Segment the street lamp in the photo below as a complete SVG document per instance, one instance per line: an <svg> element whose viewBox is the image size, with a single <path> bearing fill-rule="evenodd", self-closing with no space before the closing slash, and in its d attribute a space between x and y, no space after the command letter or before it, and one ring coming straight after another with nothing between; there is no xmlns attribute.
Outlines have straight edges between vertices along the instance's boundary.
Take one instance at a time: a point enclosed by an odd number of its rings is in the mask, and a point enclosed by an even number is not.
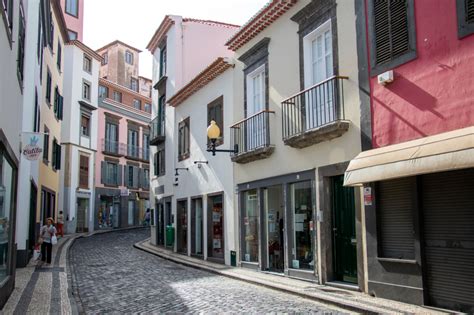
<svg viewBox="0 0 474 315"><path fill-rule="evenodd" d="M211 120L210 124L207 129L207 135L208 137L211 141L211 145L207 150L207 152L212 152L213 156L217 155L214 153L219 152L228 152L236 154L238 153L238 144L235 144L233 150L226 150L216 149L216 142L220 135L220 129L219 127L214 120Z"/></svg>

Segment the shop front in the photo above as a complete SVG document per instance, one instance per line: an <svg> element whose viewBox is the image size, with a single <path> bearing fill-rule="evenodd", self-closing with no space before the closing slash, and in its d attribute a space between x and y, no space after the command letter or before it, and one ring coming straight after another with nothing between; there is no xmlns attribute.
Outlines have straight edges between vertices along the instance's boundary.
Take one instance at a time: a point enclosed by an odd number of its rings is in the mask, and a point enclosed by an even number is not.
<svg viewBox="0 0 474 315"><path fill-rule="evenodd" d="M239 193L239 208L241 256L240 266L253 269L279 273L295 277L313 280L317 280L316 259L316 250L315 207L314 170L275 177L238 185Z"/></svg>
<svg viewBox="0 0 474 315"><path fill-rule="evenodd" d="M208 260L224 264L225 252L225 235L224 220L225 214L223 204L223 193L214 193L212 194L208 194L208 228L207 226L208 234Z"/></svg>
<svg viewBox="0 0 474 315"><path fill-rule="evenodd" d="M122 205L126 202L119 189L97 187L95 191L94 229L94 230L105 229L110 229L122 227L120 222L125 222L121 217L124 211ZM88 207L87 200L83 199L78 199L81 203L78 204L77 221L77 226L76 230L79 232L84 231L87 227L86 223L88 219L87 208Z"/></svg>
<svg viewBox="0 0 474 315"><path fill-rule="evenodd" d="M204 223L203 202L202 197L196 197L191 199L191 245L191 255L199 258L203 258L204 252Z"/></svg>
<svg viewBox="0 0 474 315"><path fill-rule="evenodd" d="M188 222L187 203L188 205L187 199L177 200L177 252L183 254L188 254Z"/></svg>

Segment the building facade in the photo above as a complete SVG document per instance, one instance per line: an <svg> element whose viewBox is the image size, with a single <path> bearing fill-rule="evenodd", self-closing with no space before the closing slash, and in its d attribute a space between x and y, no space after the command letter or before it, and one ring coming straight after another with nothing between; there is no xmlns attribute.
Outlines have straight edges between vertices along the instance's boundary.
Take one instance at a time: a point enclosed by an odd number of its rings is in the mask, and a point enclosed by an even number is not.
<svg viewBox="0 0 474 315"><path fill-rule="evenodd" d="M472 289L474 244L474 201L473 197L474 145L473 55L474 47L474 5L472 1L391 1L390 7L382 2L368 0L356 2L357 20L357 32L362 35L358 55L362 66L359 73L366 91L370 87L371 108L361 108L361 112L369 113L372 120L362 127L366 135L371 136L374 149L362 153L351 162L345 177L345 185L363 185L367 236L368 291L375 296L470 313L474 311L474 294ZM387 23L377 23L386 20L388 15L392 19Z"/></svg>
<svg viewBox="0 0 474 315"><path fill-rule="evenodd" d="M224 237L225 229L231 231L230 216L222 215L223 211L232 212L227 203L232 197L225 182L213 183L202 180L205 170L212 170L216 166L204 165L198 169L194 162L205 158L205 129L209 123L206 117L200 116L195 128L185 117L198 114L196 108L189 105L181 107L168 106L168 100L178 94L188 84L199 78L199 74L220 57L228 57L233 54L224 47L225 41L237 30L237 26L213 21L201 20L169 15L164 18L146 48L153 54L153 99L151 131L151 155L154 162L151 167L152 175L150 189L150 195L155 209L154 220L155 226L152 230L152 242L157 245L167 244L174 250L188 254L192 253L191 234L188 230L187 220L194 214L196 206L208 216L200 219L208 223L210 213L215 210L217 219L222 225L218 233L223 238L216 239L215 245L217 260L224 263L230 264L229 249L233 249L233 244L227 243L232 238ZM209 94L201 96L201 114L206 105L225 92L211 91L218 94L213 100ZM211 227L205 226L201 232L207 231L202 240L212 245ZM176 232L171 239L166 239L165 226L172 226ZM202 256L211 257L215 249L204 245ZM194 158L185 158L184 150L190 150L191 145L195 146ZM187 140L182 139L183 147L179 147L179 142L173 140L188 134ZM191 179L201 182L196 188L188 184ZM224 81L230 83L227 79L218 78L216 82ZM228 77L232 71L227 71L222 77ZM192 140L191 133L196 133L196 138ZM199 195L202 197L188 199ZM179 108L183 108L183 113Z"/></svg>
<svg viewBox="0 0 474 315"><path fill-rule="evenodd" d="M98 122L98 90L99 70L102 59L96 52L77 40L71 40L66 45L64 51L65 60L64 79L64 103L62 132L62 144L64 156L61 162L60 199L61 210L65 221L64 232L69 233L92 231L94 226L94 215L95 203L94 189L95 165L97 148Z"/></svg>
<svg viewBox="0 0 474 315"><path fill-rule="evenodd" d="M76 40L83 41L83 34L84 12L84 0L60 0L61 5L64 18L66 23L68 36L70 40Z"/></svg>
<svg viewBox="0 0 474 315"><path fill-rule="evenodd" d="M100 70L99 88L97 152L95 167L95 194L94 229L136 226L142 224L146 210L150 208L149 200L150 169L149 164L150 152L149 147L150 139L151 101L150 95L151 87L151 80L138 76L139 50L119 41L115 41L96 51L103 58Z"/></svg>

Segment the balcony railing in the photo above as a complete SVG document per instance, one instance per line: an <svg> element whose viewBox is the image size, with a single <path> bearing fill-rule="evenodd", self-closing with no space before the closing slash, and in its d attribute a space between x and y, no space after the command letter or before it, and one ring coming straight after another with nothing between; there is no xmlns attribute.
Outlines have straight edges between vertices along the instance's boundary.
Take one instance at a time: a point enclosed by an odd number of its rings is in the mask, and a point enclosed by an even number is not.
<svg viewBox="0 0 474 315"><path fill-rule="evenodd" d="M341 76L333 76L287 99L282 101L282 113L283 139L286 144L293 147L302 148L316 143L333 139L340 136L348 130L349 124L345 119L344 104L344 92L343 81L349 77Z"/></svg>
<svg viewBox="0 0 474 315"><path fill-rule="evenodd" d="M107 154L115 155L119 156L120 155L124 155L125 147L124 149L124 144L117 141L115 141L107 139L102 139L102 151Z"/></svg>
<svg viewBox="0 0 474 315"><path fill-rule="evenodd" d="M231 126L231 148L238 147L237 153L232 153L232 161L239 163L246 163L266 158L273 153L274 149L270 141L270 115L275 113L272 111L264 110L238 122Z"/></svg>
<svg viewBox="0 0 474 315"><path fill-rule="evenodd" d="M150 144L152 145L156 145L162 143L165 139L165 121L163 117L157 116L151 121L151 125Z"/></svg>
<svg viewBox="0 0 474 315"><path fill-rule="evenodd" d="M128 158L138 160L149 161L150 152L149 148L144 148L134 145L130 145L116 141L109 140L104 138L102 141L102 152L109 155L120 156L125 156Z"/></svg>

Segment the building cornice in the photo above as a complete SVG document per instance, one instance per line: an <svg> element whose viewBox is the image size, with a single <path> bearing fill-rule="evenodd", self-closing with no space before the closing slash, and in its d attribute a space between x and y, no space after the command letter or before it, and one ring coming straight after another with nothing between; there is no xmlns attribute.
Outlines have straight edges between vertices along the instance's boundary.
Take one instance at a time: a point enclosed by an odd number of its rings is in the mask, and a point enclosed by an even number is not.
<svg viewBox="0 0 474 315"><path fill-rule="evenodd" d="M175 22L171 17L170 15L166 15L152 37L146 48L147 49L153 54L156 49L168 31Z"/></svg>
<svg viewBox="0 0 474 315"><path fill-rule="evenodd" d="M77 47L90 56L100 62L102 62L103 58L97 53L92 49L80 41L78 40L71 40L65 45L73 45Z"/></svg>
<svg viewBox="0 0 474 315"><path fill-rule="evenodd" d="M147 116L143 115L142 113L138 113L138 111L131 108L125 108L122 104L115 101L107 98L102 100L99 104L99 108L102 108L111 111L119 115L112 115L121 118L130 118L135 119L144 123L149 124L151 120L151 113Z"/></svg>
<svg viewBox="0 0 474 315"><path fill-rule="evenodd" d="M121 85L115 83L109 80L103 78L99 78L99 84L103 85L104 86L111 87L121 92L123 92L129 94L146 102L151 104L151 98L144 96L141 94L128 88Z"/></svg>

